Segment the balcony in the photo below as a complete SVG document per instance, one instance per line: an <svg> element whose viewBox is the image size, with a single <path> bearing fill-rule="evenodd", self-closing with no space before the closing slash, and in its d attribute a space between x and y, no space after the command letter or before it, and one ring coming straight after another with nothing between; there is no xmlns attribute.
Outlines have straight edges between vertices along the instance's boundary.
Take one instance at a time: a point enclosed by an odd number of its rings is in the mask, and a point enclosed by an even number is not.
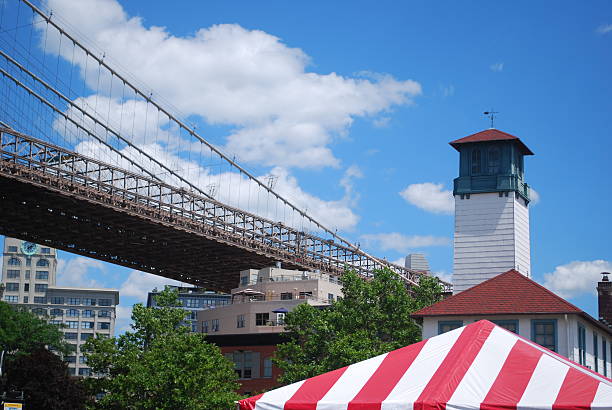
<svg viewBox="0 0 612 410"><path fill-rule="evenodd" d="M454 186L453 195L494 192L506 192L513 191L517 192L524 198L529 201L530 199L530 190L528 184L524 182L518 175L481 175L477 176L469 176L459 177L454 179Z"/></svg>

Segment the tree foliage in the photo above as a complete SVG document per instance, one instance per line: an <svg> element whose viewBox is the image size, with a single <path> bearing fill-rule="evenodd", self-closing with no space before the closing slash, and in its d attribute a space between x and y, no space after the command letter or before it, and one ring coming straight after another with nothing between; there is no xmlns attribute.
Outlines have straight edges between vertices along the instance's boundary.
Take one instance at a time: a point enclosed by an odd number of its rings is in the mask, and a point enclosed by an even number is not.
<svg viewBox="0 0 612 410"><path fill-rule="evenodd" d="M12 355L8 358L24 354L30 353L45 347L50 347L64 354L69 354L72 350L69 344L64 341L63 335L58 326L49 324L44 318L40 318L24 308L9 304L4 302L0 302L0 350L4 350Z"/></svg>
<svg viewBox="0 0 612 410"><path fill-rule="evenodd" d="M41 348L28 354L22 354L6 364L6 390L23 391L27 408L35 409L64 410L76 410L85 409L86 404L91 401L86 389L78 378L71 377L68 372L68 365L58 356L45 349Z"/></svg>
<svg viewBox="0 0 612 410"><path fill-rule="evenodd" d="M304 304L298 306L285 318L288 341L278 346L275 363L284 372L279 380L283 383L291 383L364 360L421 340L421 330L410 317L410 313L440 300L443 289L436 278L423 277L418 288L414 289L411 296L403 283L391 270L385 269L376 272L372 280L364 280L354 272L348 271L342 276L343 290L343 298L333 303L331 307L323 309Z"/></svg>
<svg viewBox="0 0 612 410"><path fill-rule="evenodd" d="M232 363L223 357L217 347L205 341L203 335L191 333L181 324L187 312L179 308L178 292L167 289L158 294L156 301L158 307L148 308L140 304L134 305L132 316L132 330L114 338L90 338L82 349L86 354L88 365L102 377L88 381L94 390L108 393L95 405L99 408L120 409L231 409L238 396L234 391L239 387L235 382L236 377Z"/></svg>

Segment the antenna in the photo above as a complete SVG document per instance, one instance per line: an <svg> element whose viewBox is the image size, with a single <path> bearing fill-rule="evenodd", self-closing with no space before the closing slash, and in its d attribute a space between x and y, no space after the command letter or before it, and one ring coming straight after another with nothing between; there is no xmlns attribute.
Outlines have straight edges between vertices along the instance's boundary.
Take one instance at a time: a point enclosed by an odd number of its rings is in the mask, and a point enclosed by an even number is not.
<svg viewBox="0 0 612 410"><path fill-rule="evenodd" d="M489 117L491 122L491 127L489 128L494 128L494 121L496 114L499 114L499 112L493 111L493 109L490 111L485 111L483 114Z"/></svg>

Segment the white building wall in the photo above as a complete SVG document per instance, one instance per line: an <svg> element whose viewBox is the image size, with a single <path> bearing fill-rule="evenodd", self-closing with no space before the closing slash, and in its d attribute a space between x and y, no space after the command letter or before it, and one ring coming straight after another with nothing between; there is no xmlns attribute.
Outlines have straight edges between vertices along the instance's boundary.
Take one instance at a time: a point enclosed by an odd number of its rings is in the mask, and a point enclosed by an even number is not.
<svg viewBox="0 0 612 410"><path fill-rule="evenodd" d="M527 206L522 198L516 198L512 192L500 197L498 193L484 193L482 194L471 194L468 200L467 195L462 200L460 195L455 196L454 268L453 277L454 293L458 293L499 274L514 268L525 275L530 277L529 240L529 216Z"/></svg>
<svg viewBox="0 0 612 410"><path fill-rule="evenodd" d="M422 336L425 339L438 335L439 322L460 321L464 326L483 319L494 321L509 320L519 320L519 335L532 341L532 319L555 319L557 324L557 353L579 364L578 324L582 325L585 329L586 337L586 367L595 370L595 361L593 335L597 334L598 352L598 362L597 371L601 374L610 377L612 373L612 333L594 325L577 314L561 314L557 315L508 315L482 316L443 316L427 317L423 319ZM603 346L604 339L606 343L606 360L604 363ZM606 369L604 374L604 364Z"/></svg>

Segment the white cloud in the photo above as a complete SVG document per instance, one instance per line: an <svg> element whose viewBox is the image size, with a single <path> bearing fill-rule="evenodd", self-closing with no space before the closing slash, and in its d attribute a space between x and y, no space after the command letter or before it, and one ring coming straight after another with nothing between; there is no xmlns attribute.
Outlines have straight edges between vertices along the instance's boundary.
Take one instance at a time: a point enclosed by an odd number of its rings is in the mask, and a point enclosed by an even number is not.
<svg viewBox="0 0 612 410"><path fill-rule="evenodd" d="M92 277L100 278L107 272L103 262L98 260L87 258L82 256L78 256L67 260L63 258L58 258L57 273L57 282L58 286L82 287L96 288L103 287L102 283Z"/></svg>
<svg viewBox="0 0 612 410"><path fill-rule="evenodd" d="M405 235L395 232L391 233L367 234L360 236L369 246L372 245L376 246L384 251L391 250L403 253L408 253L412 249L435 246L446 246L450 244L450 239L446 237L439 237L428 235L424 236L416 235Z"/></svg>
<svg viewBox="0 0 612 410"><path fill-rule="evenodd" d="M391 118L387 116L385 116L378 118L374 119L373 123L375 127L380 128L384 128L388 126L390 122Z"/></svg>
<svg viewBox="0 0 612 410"><path fill-rule="evenodd" d="M578 296L582 294L594 294L596 287L596 283L601 280L601 272L612 272L612 262L603 260L596 260L592 261L574 261L564 265L557 266L553 272L544 274L544 286L545 286L559 295L566 298Z"/></svg>
<svg viewBox="0 0 612 410"><path fill-rule="evenodd" d="M126 306L118 305L116 308L116 313L115 334L117 335L121 334L127 331L131 330L131 324L132 306Z"/></svg>
<svg viewBox="0 0 612 410"><path fill-rule="evenodd" d="M531 200L530 204L533 205L535 205L539 203L541 198L539 193L532 187L529 187L530 191L529 196Z"/></svg>
<svg viewBox="0 0 612 410"><path fill-rule="evenodd" d="M605 24L603 25L602 25L597 28L597 32L600 34L605 34L611 31L612 31L612 24Z"/></svg>
<svg viewBox="0 0 612 410"><path fill-rule="evenodd" d="M340 165L329 146L336 137L345 134L356 117L374 117L396 105L411 104L412 98L422 93L420 84L412 80L399 81L389 75L366 73L351 77L335 73L321 74L307 70L310 59L302 50L285 45L281 39L260 30L248 30L236 24L222 24L200 29L191 36L175 37L163 27L146 27L141 18L128 16L119 3L113 0L47 0L47 6L103 49L107 60L115 60L175 106L186 116L199 115L211 124L223 124L235 127L225 144L225 149L243 160L271 166L312 168ZM109 75L99 78L96 66L80 54L75 59L88 85L95 90L102 84L99 92L116 97L119 89ZM73 58L73 47L65 41L60 50L58 37L52 34L46 37L47 50L58 50L70 62Z"/></svg>
<svg viewBox="0 0 612 410"><path fill-rule="evenodd" d="M444 190L443 184L436 184L427 182L425 183L413 184L408 186L407 188L400 192L400 195L408 202L424 210L435 213L448 214L452 214L454 211L454 198L451 190Z"/></svg>
<svg viewBox="0 0 612 410"><path fill-rule="evenodd" d="M503 71L504 67L504 63L503 62L499 62L494 64L493 64L488 67L492 70L490 71L499 72Z"/></svg>
<svg viewBox="0 0 612 410"><path fill-rule="evenodd" d="M452 273L447 273L444 271L440 271L436 272L432 272L432 276L438 277L441 280L448 283L452 283L452 277L453 277Z"/></svg>
<svg viewBox="0 0 612 410"><path fill-rule="evenodd" d="M119 290L122 297L134 297L137 299L137 303L146 303L148 292L151 292L154 288L163 289L165 285L181 286L181 282L163 277L135 270L132 270L125 281L121 286Z"/></svg>

